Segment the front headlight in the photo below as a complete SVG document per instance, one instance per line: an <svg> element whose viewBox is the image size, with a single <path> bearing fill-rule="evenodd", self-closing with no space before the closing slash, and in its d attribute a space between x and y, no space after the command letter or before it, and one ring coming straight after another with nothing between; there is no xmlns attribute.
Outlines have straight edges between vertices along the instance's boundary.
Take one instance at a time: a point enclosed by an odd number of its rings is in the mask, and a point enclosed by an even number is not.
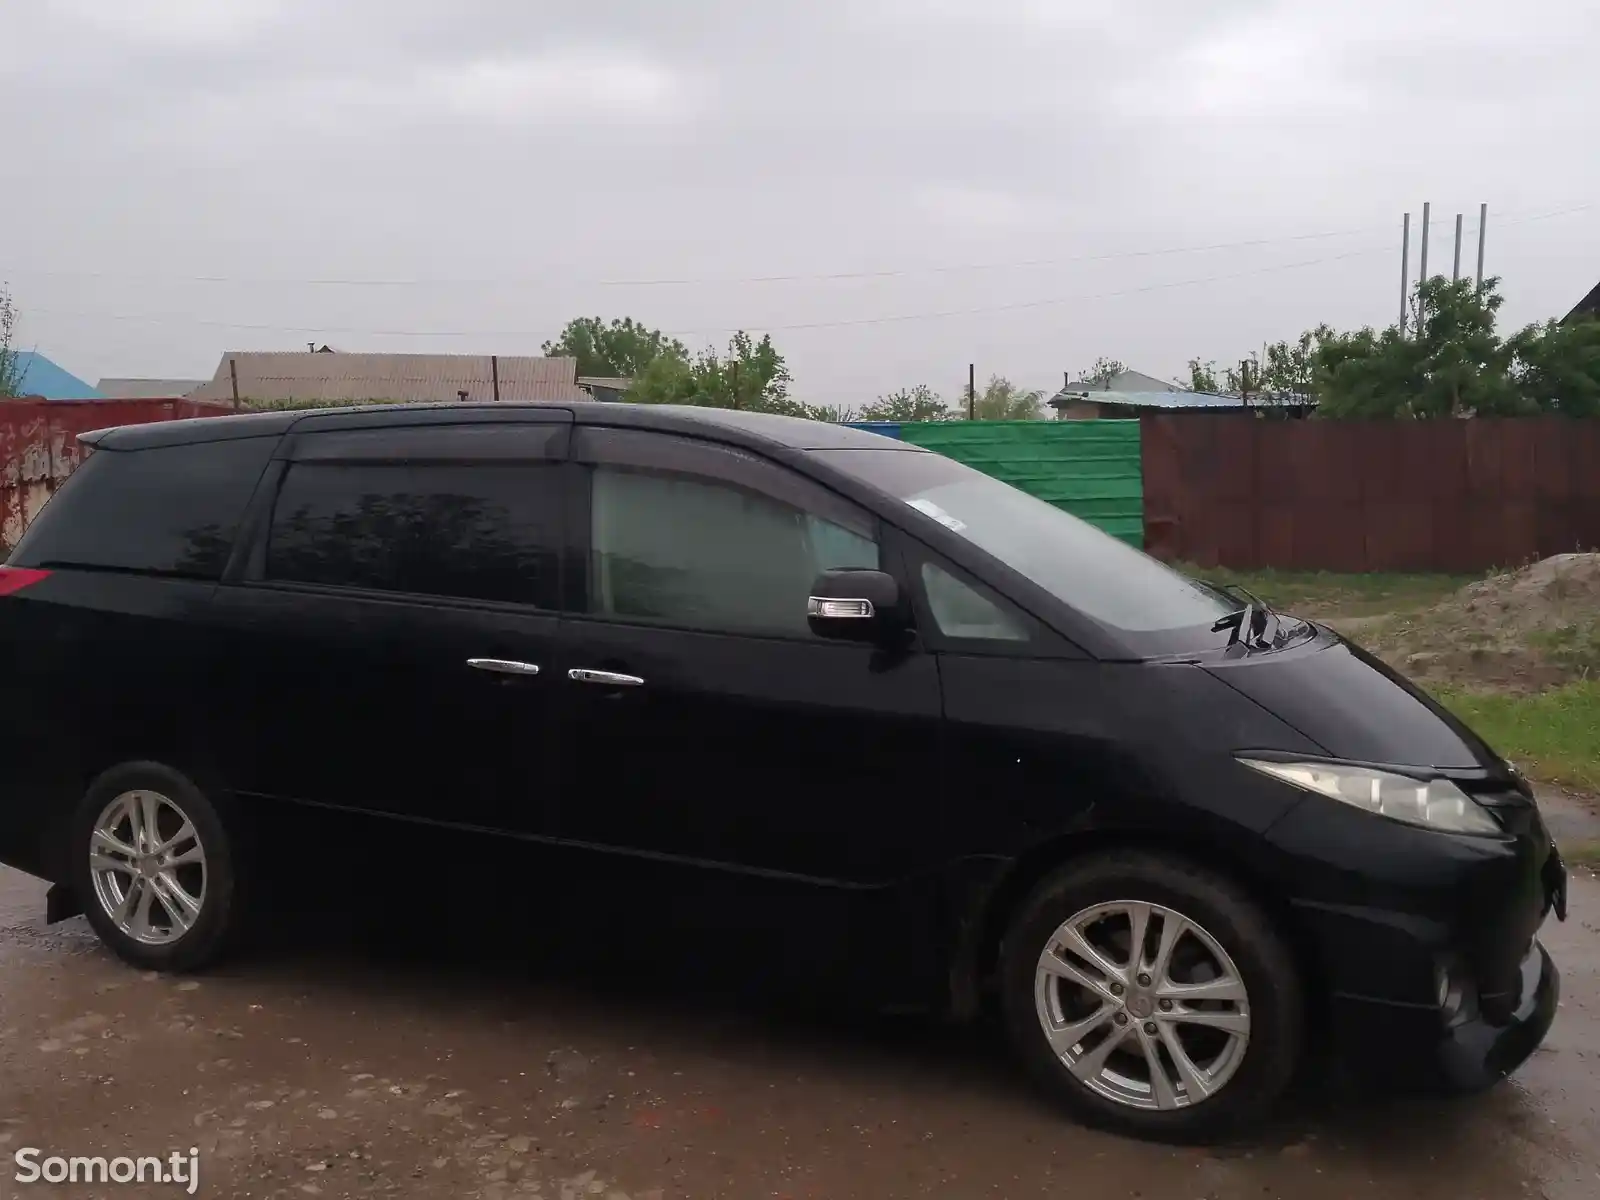
<svg viewBox="0 0 1600 1200"><path fill-rule="evenodd" d="M1495 818L1455 784L1443 779L1423 781L1394 773L1369 768L1313 762L1276 762L1240 757L1240 763L1285 782L1398 821L1447 832L1478 835L1503 833Z"/></svg>

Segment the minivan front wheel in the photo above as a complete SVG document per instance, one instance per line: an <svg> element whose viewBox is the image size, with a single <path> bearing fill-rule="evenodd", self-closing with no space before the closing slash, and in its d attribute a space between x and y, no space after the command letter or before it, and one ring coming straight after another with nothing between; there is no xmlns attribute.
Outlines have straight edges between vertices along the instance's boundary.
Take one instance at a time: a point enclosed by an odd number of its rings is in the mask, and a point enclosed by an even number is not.
<svg viewBox="0 0 1600 1200"><path fill-rule="evenodd" d="M146 763L116 767L96 780L79 807L73 841L77 886L89 922L103 941L121 958L144 969L187 970L203 966L219 953L233 926L235 887L232 849L222 821L209 799L185 776L160 764Z"/></svg>
<svg viewBox="0 0 1600 1200"><path fill-rule="evenodd" d="M1133 1134L1179 1141L1212 1139L1259 1119L1283 1093L1297 1068L1303 1034L1303 991L1292 955L1269 919L1248 896L1224 879L1178 860L1142 852L1118 852L1072 863L1042 883L1018 914L1003 942L1001 968L1007 1021L1014 1039L1031 1071L1087 1122Z"/></svg>

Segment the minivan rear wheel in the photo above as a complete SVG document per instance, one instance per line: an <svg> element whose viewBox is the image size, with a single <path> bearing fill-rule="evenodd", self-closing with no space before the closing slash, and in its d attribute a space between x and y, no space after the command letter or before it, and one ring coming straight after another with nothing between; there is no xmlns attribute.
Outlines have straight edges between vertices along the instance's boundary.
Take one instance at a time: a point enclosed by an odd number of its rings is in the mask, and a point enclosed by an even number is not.
<svg viewBox="0 0 1600 1200"><path fill-rule="evenodd" d="M1266 1114L1287 1088L1298 1066L1304 1034L1304 988L1291 952L1270 919L1249 896L1224 878L1177 859L1147 852L1119 851L1075 861L1045 879L1020 909L1003 939L1000 968L1006 1020L1014 1042L1031 1072L1084 1122L1138 1136L1177 1141L1207 1141L1249 1125Z"/></svg>
<svg viewBox="0 0 1600 1200"><path fill-rule="evenodd" d="M94 782L78 808L72 840L74 882L88 920L104 943L125 961L142 968L167 971L193 970L212 962L225 947L236 926L236 857L226 829L212 801L185 775L158 763L130 763L109 770Z"/></svg>

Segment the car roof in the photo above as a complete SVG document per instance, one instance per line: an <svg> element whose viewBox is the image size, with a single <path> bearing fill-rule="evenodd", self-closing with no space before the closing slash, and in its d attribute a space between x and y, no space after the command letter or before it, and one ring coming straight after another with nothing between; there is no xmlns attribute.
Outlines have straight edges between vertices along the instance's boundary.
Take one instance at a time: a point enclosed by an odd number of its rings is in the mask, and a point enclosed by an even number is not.
<svg viewBox="0 0 1600 1200"><path fill-rule="evenodd" d="M727 440L756 442L793 450L848 449L895 449L913 451L921 448L874 432L845 425L780 414L695 406L624 404L585 406L575 410L579 424L647 428L672 432L729 434Z"/></svg>
<svg viewBox="0 0 1600 1200"><path fill-rule="evenodd" d="M824 449L871 449L921 452L920 448L876 432L786 415L691 406L590 402L575 404L524 402L469 402L437 405L404 404L287 410L198 418L105 428L80 435L80 441L100 449L125 450L193 444L252 437L279 436L306 422L315 429L466 422L473 423L547 418L553 412L565 412L576 424L648 429L685 434L708 434L722 440L755 448L780 448L796 451Z"/></svg>

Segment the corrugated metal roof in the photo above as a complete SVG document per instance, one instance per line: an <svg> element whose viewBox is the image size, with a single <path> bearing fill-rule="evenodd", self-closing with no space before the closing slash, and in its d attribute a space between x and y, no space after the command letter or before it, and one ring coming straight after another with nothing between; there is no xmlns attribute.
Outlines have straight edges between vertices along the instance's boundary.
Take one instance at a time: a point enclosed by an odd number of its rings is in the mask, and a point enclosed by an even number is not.
<svg viewBox="0 0 1600 1200"><path fill-rule="evenodd" d="M41 396L47 399L100 399L96 389L83 380L73 375L42 354L31 351L16 352L15 358L21 365L21 383L18 391L21 396Z"/></svg>
<svg viewBox="0 0 1600 1200"><path fill-rule="evenodd" d="M127 377L107 377L100 380L96 386L99 393L106 399L182 398L203 385L206 380Z"/></svg>
<svg viewBox="0 0 1600 1200"><path fill-rule="evenodd" d="M1126 369L1105 380L1095 381L1081 379L1067 382L1063 390L1069 392L1087 391L1102 392L1142 393L1156 391L1181 391L1178 386L1136 370Z"/></svg>
<svg viewBox="0 0 1600 1200"><path fill-rule="evenodd" d="M1170 410L1195 409L1229 409L1245 407L1241 397L1181 390L1127 392L1109 391L1078 391L1065 389L1047 402L1053 407L1060 408L1072 403L1092 403L1104 406ZM1316 402L1313 397L1297 395L1277 395L1264 398L1254 396L1249 407L1254 408L1273 406L1299 408L1315 407Z"/></svg>
<svg viewBox="0 0 1600 1200"><path fill-rule="evenodd" d="M1188 391L1128 393L1090 393L1088 400L1098 404L1171 410L1192 409L1225 409L1246 407L1241 397ZM1254 408L1277 406L1282 407L1314 407L1315 399L1302 396L1284 396L1267 398L1253 397L1249 407Z"/></svg>
<svg viewBox="0 0 1600 1200"><path fill-rule="evenodd" d="M1168 391L1139 392L1092 393L1087 397L1090 401L1102 404L1125 405L1131 407L1168 409L1242 407L1241 398L1200 392Z"/></svg>
<svg viewBox="0 0 1600 1200"><path fill-rule="evenodd" d="M268 401L302 400L324 402L452 402L465 390L470 401L486 401L494 399L494 368L488 355L348 353L242 352L223 354L214 377L191 394L192 399L230 400L234 394L229 361L237 372L239 397L245 400ZM590 396L576 385L576 359L502 355L497 362L500 400L505 401L588 401Z"/></svg>
<svg viewBox="0 0 1600 1200"><path fill-rule="evenodd" d="M619 391L626 391L631 387L634 381L631 377L578 376L576 381L579 385L597 387Z"/></svg>

